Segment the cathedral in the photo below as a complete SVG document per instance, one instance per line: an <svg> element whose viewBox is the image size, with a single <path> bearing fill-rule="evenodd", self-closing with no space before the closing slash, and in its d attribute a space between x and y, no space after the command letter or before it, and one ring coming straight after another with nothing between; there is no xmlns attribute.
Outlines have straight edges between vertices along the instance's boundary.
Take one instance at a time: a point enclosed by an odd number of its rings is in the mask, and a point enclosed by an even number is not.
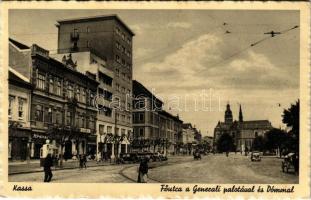
<svg viewBox="0 0 311 200"><path fill-rule="evenodd" d="M270 121L266 120L258 120L244 121L243 118L242 108L240 104L239 113L239 119L233 121L233 116L228 102L226 109L224 118L224 122L218 122L214 130L214 145L216 149L216 144L218 140L222 134L226 133L232 136L235 148L236 151L240 151L251 150L254 139L258 136L264 136L264 134L273 128Z"/></svg>

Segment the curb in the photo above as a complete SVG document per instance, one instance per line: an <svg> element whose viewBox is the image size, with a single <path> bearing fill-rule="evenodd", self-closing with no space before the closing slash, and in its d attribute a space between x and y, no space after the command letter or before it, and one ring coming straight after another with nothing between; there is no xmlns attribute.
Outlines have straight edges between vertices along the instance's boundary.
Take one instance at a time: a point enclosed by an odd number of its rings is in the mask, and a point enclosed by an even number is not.
<svg viewBox="0 0 311 200"><path fill-rule="evenodd" d="M26 171L18 172L14 172L8 173L8 175L12 175L27 174L33 173L44 172L44 170L43 170L39 169L41 170ZM53 170L52 168L52 171L69 170L73 169L77 169L80 167L67 167L63 168L57 168ZM110 163L112 164L105 164L92 166L88 166L87 168L98 167L102 166L106 166L117 165L114 163Z"/></svg>

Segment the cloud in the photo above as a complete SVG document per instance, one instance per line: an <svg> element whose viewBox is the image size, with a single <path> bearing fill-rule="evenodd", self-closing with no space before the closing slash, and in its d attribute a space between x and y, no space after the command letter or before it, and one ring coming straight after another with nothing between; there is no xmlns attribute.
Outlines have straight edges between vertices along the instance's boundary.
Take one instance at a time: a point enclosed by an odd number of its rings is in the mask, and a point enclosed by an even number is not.
<svg viewBox="0 0 311 200"><path fill-rule="evenodd" d="M167 24L167 27L170 28L180 28L187 29L191 27L192 25L192 24L184 22L171 22Z"/></svg>
<svg viewBox="0 0 311 200"><path fill-rule="evenodd" d="M162 61L149 63L142 66L138 76L145 83L161 92L172 91L189 92L189 90L199 90L211 88L221 89L225 88L244 89L276 89L297 88L299 83L299 75L289 73L288 71L274 65L267 56L256 52L251 49L245 52L229 62L224 62L218 65L214 65L225 58L224 51L227 47L226 42L219 36L215 34L204 34L197 38L184 44L181 48L166 56Z"/></svg>

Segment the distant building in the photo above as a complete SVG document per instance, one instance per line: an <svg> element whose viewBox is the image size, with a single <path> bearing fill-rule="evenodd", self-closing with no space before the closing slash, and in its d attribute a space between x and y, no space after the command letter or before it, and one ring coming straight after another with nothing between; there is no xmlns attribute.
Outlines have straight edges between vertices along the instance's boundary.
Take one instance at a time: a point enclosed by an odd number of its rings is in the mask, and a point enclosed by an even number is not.
<svg viewBox="0 0 311 200"><path fill-rule="evenodd" d="M144 86L140 83L134 79L133 84L133 93L134 97L133 102L133 131L134 139L133 137L132 147L134 151L141 151L162 152L165 154L173 154L177 152L177 139L182 130L182 122L177 115L175 116L163 110L162 106L163 102L156 97Z"/></svg>
<svg viewBox="0 0 311 200"><path fill-rule="evenodd" d="M202 140L207 142L212 148L213 145L213 141L215 139L211 136L204 136L202 139Z"/></svg>
<svg viewBox="0 0 311 200"><path fill-rule="evenodd" d="M236 151L244 151L247 149L251 151L254 139L258 136L264 136L266 132L267 132L273 128L270 121L266 120L260 120L244 121L243 118L242 108L240 104L239 115L239 121L233 121L232 111L229 104L227 104L225 114L225 118L224 122L218 122L214 130L214 148L216 148L217 142L221 135L225 134L229 134L233 139L234 145Z"/></svg>
<svg viewBox="0 0 311 200"><path fill-rule="evenodd" d="M193 144L194 146L195 140L195 131L191 124L192 123L184 123L182 126L182 134L179 141L179 153L184 154L192 154Z"/></svg>
<svg viewBox="0 0 311 200"><path fill-rule="evenodd" d="M58 53L90 52L94 59L90 62L97 62L97 66L93 68L100 84L96 94L104 96L104 101L112 101L117 102L117 106L109 106L105 105L105 109L101 109L98 116L97 133L98 152L112 157L128 150L128 141L132 136L132 101L131 97L132 91L132 47L132 43L134 34L130 28L116 15L106 15L104 16L99 16L71 19L59 20L57 25L58 29Z"/></svg>

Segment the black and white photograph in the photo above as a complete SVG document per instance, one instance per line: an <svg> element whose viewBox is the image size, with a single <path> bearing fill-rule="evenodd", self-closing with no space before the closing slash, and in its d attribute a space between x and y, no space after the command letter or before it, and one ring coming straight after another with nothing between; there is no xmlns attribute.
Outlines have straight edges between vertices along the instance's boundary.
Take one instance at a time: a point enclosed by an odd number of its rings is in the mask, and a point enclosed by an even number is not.
<svg viewBox="0 0 311 200"><path fill-rule="evenodd" d="M300 112L301 93L300 54L301 25L300 10L226 9L175 9L12 9L8 10L8 133L8 182L53 183L142 183L255 184L299 184L301 171Z"/></svg>

